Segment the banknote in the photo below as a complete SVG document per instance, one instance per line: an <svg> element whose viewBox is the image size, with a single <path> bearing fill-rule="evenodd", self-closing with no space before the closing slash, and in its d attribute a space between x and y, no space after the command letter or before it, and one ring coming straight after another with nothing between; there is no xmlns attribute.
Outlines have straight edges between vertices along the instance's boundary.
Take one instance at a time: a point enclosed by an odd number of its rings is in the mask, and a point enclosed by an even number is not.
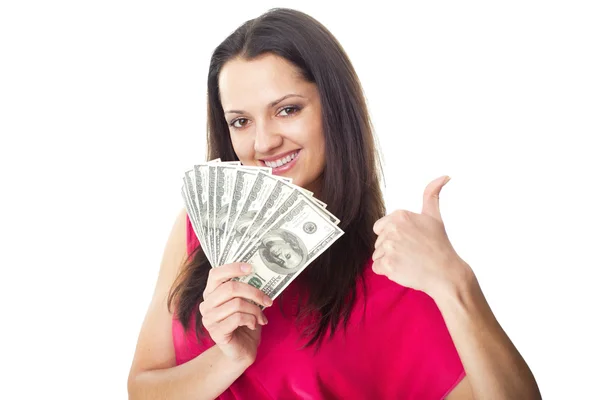
<svg viewBox="0 0 600 400"><path fill-rule="evenodd" d="M223 255L227 256L227 251L223 250L226 244L230 233L235 224L244 204L248 197L250 191L253 187L259 172L271 174L271 168L253 167L255 168L236 168L232 192L229 200L229 205L224 224L219 217L218 227L223 229L219 230L220 240L219 246L220 250L219 259L216 265L223 265L225 262Z"/></svg>
<svg viewBox="0 0 600 400"><path fill-rule="evenodd" d="M244 251L249 243L249 239L253 238L256 230L262 226L263 222L271 216L295 190L294 186L282 181L276 181L271 191L267 200L263 202L251 223L242 236L236 249L233 258L238 258L242 251Z"/></svg>
<svg viewBox="0 0 600 400"><path fill-rule="evenodd" d="M212 233L214 237L213 241L214 245L214 261L217 262L221 253L221 239L225 229L225 225L234 188L236 167L232 165L222 165L220 164L215 166L215 173L214 212L210 214L211 219L210 223L212 227Z"/></svg>
<svg viewBox="0 0 600 400"><path fill-rule="evenodd" d="M250 275L235 279L249 284L259 289L273 299L279 295L303 269L342 236L344 232L328 217L323 215L319 206L308 200L307 196L303 196L297 201L266 230L261 235L239 261L250 264L253 269Z"/></svg>
<svg viewBox="0 0 600 400"><path fill-rule="evenodd" d="M256 215L266 201L274 186L280 181L261 171L257 175L249 191L237 216L230 229L223 248L222 260L226 263L233 262L233 257L241 244L241 240L245 235L246 231L252 223Z"/></svg>
<svg viewBox="0 0 600 400"><path fill-rule="evenodd" d="M327 204L316 197L314 193L293 183L292 179L272 174L272 169L267 167L242 165L239 161L225 161L216 159L194 165L183 173L181 196L193 229L203 252L212 267L240 261L253 265L253 274L240 280L258 288L273 298L279 295L295 277L344 233L339 227L339 219L327 210Z"/></svg>
<svg viewBox="0 0 600 400"><path fill-rule="evenodd" d="M243 242L245 246L240 248L236 254L236 258L241 258L261 235L271 227L276 221L299 201L305 201L314 203L314 198L308 196L301 190L296 189L292 187L290 192L287 192L285 196L281 196L274 207L270 207L269 212L248 236L244 238ZM339 219L323 208L319 207L319 211L322 215L325 218L335 225L339 224Z"/></svg>
<svg viewBox="0 0 600 400"><path fill-rule="evenodd" d="M214 252L216 264L220 265L221 247L221 243L225 244L226 234L229 217L230 207L234 200L234 192L236 187L243 191L246 181L250 182L250 175L255 178L258 172L271 173L271 168L263 168L259 167L253 168L247 168L235 166L231 163L224 162L215 166L216 170L214 211L211 217L215 245ZM245 194L237 192L236 196L242 198ZM237 202L234 206L233 213L237 213ZM241 181L236 182L237 178Z"/></svg>
<svg viewBox="0 0 600 400"><path fill-rule="evenodd" d="M208 170L208 199L207 203L208 207L207 230L208 230L207 236L208 246L210 253L210 258L214 266L215 262L215 255L214 230L214 226L211 222L214 218L214 212L216 181L216 165L209 165L207 166Z"/></svg>
<svg viewBox="0 0 600 400"><path fill-rule="evenodd" d="M195 234L198 239L199 237L199 242L204 254L207 254L206 243L203 239L201 228L198 222L198 219L192 216L190 216L190 221ZM193 202L187 189L187 185L183 185L181 189L181 193L185 206L188 211L188 215L190 215L190 210L195 209Z"/></svg>

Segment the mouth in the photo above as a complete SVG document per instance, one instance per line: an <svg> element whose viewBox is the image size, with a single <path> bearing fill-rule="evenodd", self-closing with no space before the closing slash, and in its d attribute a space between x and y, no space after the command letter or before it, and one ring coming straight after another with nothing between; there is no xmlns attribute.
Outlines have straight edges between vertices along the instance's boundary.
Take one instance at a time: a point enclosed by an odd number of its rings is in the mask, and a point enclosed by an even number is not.
<svg viewBox="0 0 600 400"><path fill-rule="evenodd" d="M301 150L297 149L283 154L268 158L259 160L264 164L264 166L272 168L272 173L279 175L284 173L288 171L295 165Z"/></svg>

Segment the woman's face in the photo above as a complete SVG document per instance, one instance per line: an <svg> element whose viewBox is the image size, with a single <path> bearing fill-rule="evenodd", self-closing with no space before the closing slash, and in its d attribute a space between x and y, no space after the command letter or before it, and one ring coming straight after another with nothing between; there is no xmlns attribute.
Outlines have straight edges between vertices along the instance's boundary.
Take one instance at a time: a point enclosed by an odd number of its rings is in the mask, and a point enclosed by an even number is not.
<svg viewBox="0 0 600 400"><path fill-rule="evenodd" d="M320 180L325 164L325 141L322 128L321 105L316 85L303 80L295 66L283 58L270 54L266 54L251 61L236 59L227 62L222 69L219 78L220 95L225 118L229 126L230 135L234 150L243 165L272 167L273 173L293 179L293 183L317 193L320 186Z"/></svg>

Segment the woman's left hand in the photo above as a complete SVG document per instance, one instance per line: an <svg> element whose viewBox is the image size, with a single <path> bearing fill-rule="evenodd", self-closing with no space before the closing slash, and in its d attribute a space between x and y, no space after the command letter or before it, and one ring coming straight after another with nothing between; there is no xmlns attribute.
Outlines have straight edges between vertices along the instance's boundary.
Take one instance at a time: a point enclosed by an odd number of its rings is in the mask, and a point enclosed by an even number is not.
<svg viewBox="0 0 600 400"><path fill-rule="evenodd" d="M373 256L373 271L378 274L387 276L391 280L401 285L425 292L431 296L438 291L452 287L465 279L470 268L456 253L448 238L441 216L439 205L439 194L443 186L451 179L447 176L442 176L428 184L424 193L422 214L402 210L398 210L378 220L374 225L373 230L378 235Z"/></svg>

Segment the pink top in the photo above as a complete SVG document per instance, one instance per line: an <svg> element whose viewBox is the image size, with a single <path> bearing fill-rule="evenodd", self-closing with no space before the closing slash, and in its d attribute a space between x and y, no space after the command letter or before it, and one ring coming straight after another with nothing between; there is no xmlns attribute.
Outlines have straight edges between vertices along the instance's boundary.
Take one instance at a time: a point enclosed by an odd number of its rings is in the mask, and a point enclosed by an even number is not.
<svg viewBox="0 0 600 400"><path fill-rule="evenodd" d="M401 286L373 272L370 263L364 272L368 295L364 314L365 298L362 292L362 285L358 285L357 303L349 322L347 334L341 328L331 340L325 339L316 355L313 348L299 349L304 342L298 342L299 332L293 317L282 315L278 302L288 298L279 296L264 312L269 322L263 329L255 362L218 398L223 399L397 399L439 400L444 398L466 374L441 314L432 298L422 292ZM178 320L173 318L173 338L177 366L192 359L214 344L210 337L197 343L193 328L186 333ZM188 218L187 225L188 253L199 245ZM294 281L285 291L293 287Z"/></svg>

